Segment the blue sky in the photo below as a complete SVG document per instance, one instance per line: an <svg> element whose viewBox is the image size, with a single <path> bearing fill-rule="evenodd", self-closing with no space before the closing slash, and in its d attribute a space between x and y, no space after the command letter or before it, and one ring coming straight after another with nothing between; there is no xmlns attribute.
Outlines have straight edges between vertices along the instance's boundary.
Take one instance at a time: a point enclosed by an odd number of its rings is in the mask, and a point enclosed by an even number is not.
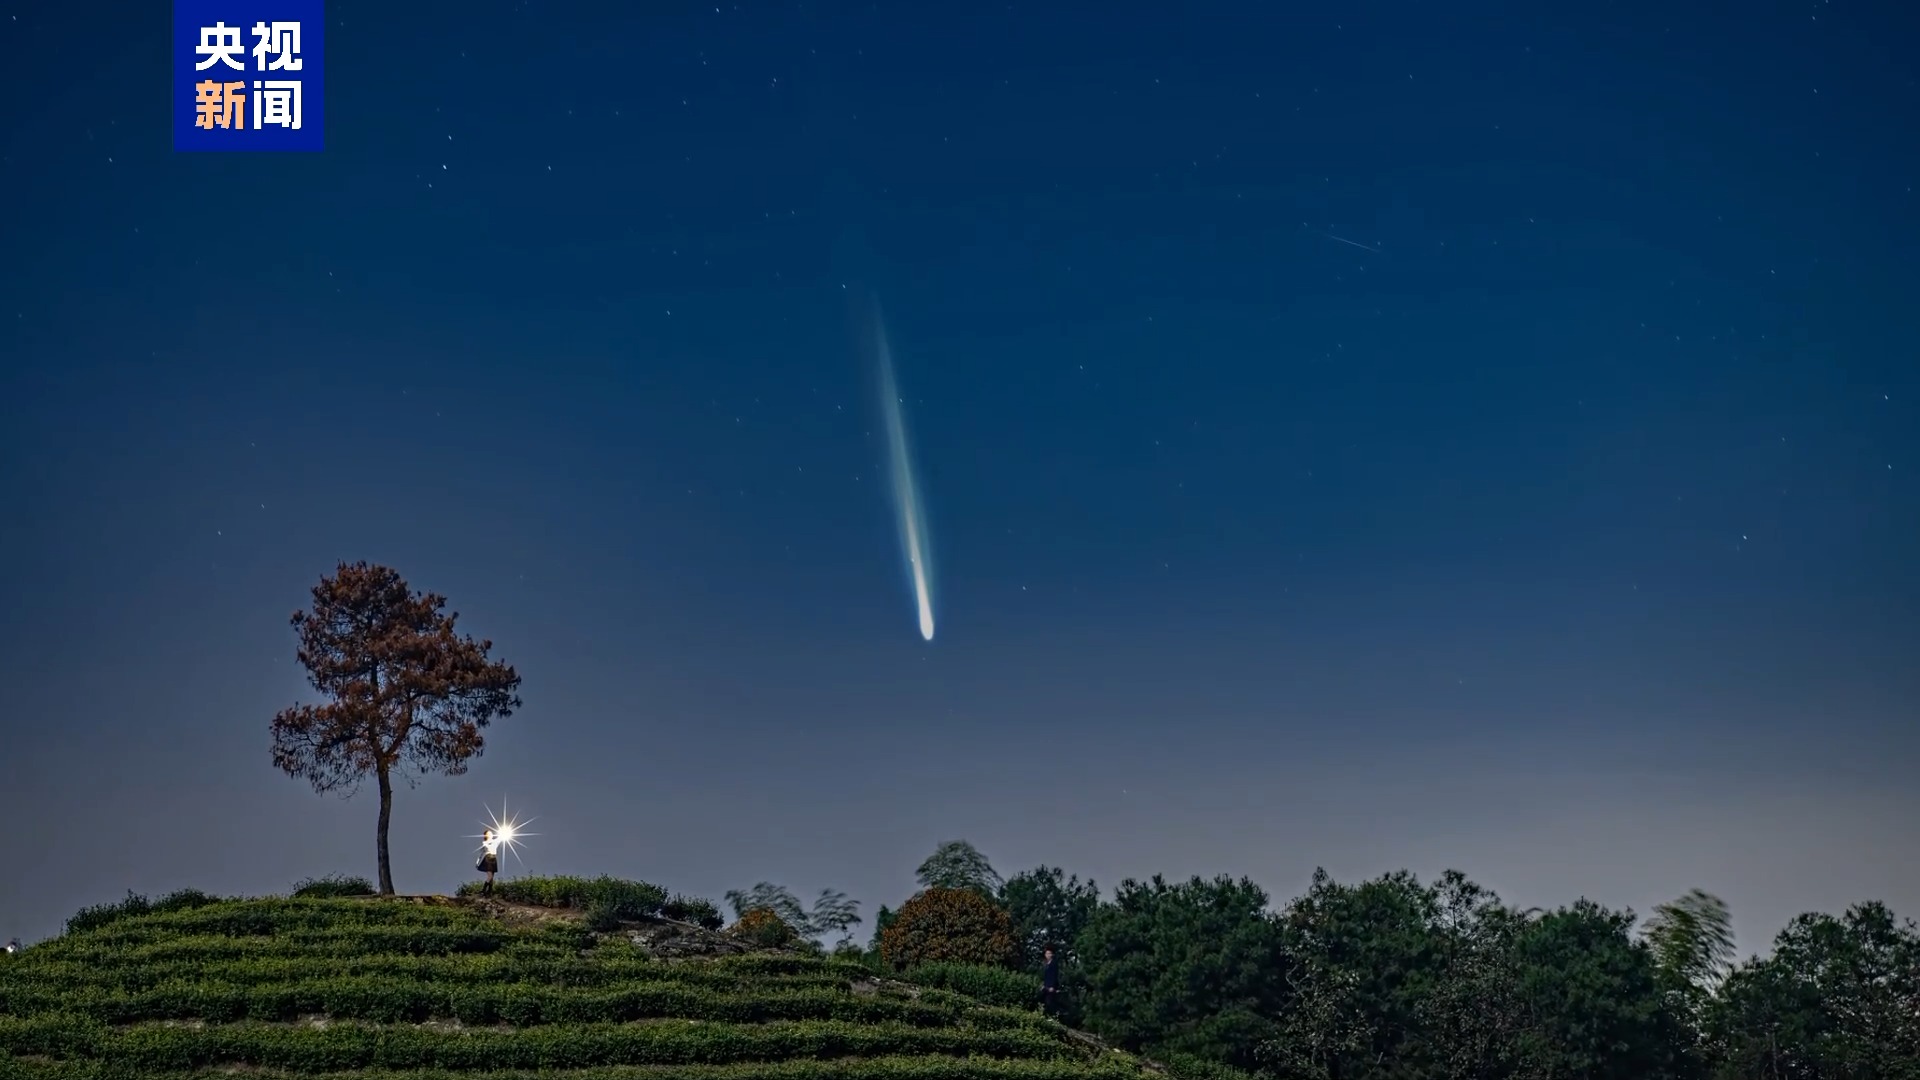
<svg viewBox="0 0 1920 1080"><path fill-rule="evenodd" d="M1728 21L1640 3L1546 13L1530 5L1369 3L1305 12L1255 5L1028 4L968 15L856 5L425 5L409 20L330 2L324 153L175 155L170 144L166 18L131 6L119 20L16 5L0 23L1 78L63 89L10 116L0 168L17 208L0 274L0 661L14 690L0 748L0 815L12 823L0 934L46 935L81 904L181 886L264 893L311 874L373 871L373 800L324 799L269 768L267 720L307 696L286 618L338 559L380 560L441 594L525 676L525 710L499 725L470 776L400 791L393 831L399 888L448 892L471 871L467 835L503 795L541 817L529 869L637 876L710 897L764 879L896 904L937 841L966 836L1008 873L1044 862L1099 878L1244 872L1287 898L1322 864L1341 877L1458 867L1517 902L1648 906L1700 885L1733 905L1744 948L1757 948L1794 913L1872 899L1920 910L1914 711L1920 638L1920 369L1912 363L1915 219L1913 27L1868 7L1766 3ZM885 309L934 545L939 636L920 641L886 491L884 438L854 298L870 292Z"/></svg>

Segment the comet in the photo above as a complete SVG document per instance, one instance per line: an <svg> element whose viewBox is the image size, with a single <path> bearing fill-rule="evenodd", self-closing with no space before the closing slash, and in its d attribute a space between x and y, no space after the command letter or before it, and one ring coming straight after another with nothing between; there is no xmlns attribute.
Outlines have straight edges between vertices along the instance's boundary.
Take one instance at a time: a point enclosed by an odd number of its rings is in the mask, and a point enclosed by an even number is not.
<svg viewBox="0 0 1920 1080"><path fill-rule="evenodd" d="M890 491L897 517L899 538L916 606L919 631L924 641L932 642L935 629L931 581L930 542L908 446L903 400L897 387L890 347L884 326L876 313L874 317L882 410L887 439Z"/></svg>

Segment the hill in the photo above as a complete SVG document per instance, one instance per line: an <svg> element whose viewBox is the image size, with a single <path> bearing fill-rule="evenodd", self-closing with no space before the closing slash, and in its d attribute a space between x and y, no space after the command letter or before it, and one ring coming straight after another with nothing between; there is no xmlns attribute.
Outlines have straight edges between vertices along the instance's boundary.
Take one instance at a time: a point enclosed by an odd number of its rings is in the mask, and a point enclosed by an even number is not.
<svg viewBox="0 0 1920 1080"><path fill-rule="evenodd" d="M718 923L709 904L667 900L659 890L638 884L590 896L578 889L515 890L506 901L467 897L218 899L191 894L82 911L64 936L0 959L0 1075L28 1080L165 1080L328 1076L361 1080L551 1077L567 1080L864 1078L868 1080L1068 1080L1161 1076L1155 1068L1028 1011L985 1005L961 994L884 979L860 964L751 943L663 912Z"/></svg>

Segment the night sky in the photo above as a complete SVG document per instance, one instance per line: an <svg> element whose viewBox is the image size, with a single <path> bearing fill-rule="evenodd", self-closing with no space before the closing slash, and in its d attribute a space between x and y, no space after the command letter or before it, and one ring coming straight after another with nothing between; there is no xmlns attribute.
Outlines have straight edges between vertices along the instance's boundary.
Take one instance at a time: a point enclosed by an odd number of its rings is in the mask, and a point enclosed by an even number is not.
<svg viewBox="0 0 1920 1080"><path fill-rule="evenodd" d="M1798 912L1877 898L1920 916L1920 411L1917 27L1892 5L1353 4L330 3L323 154L175 154L166 6L11 4L0 13L5 209L0 236L0 936L46 937L78 906L179 887L266 894L321 873L374 874L375 794L325 798L270 768L267 721L309 691L286 620L340 559L383 562L437 593L524 675L524 710L495 727L470 775L398 790L392 843L401 891L449 891L469 877L484 804L535 814L524 872L614 873L709 897L762 880L896 905L939 840L969 838L1007 874L1044 862L1096 877L1245 873L1285 900L1322 864L1338 878L1457 867L1517 903L1648 907L1698 885L1728 900L1746 953ZM937 637L922 642L887 493L885 433L860 297L884 310L932 536Z"/></svg>

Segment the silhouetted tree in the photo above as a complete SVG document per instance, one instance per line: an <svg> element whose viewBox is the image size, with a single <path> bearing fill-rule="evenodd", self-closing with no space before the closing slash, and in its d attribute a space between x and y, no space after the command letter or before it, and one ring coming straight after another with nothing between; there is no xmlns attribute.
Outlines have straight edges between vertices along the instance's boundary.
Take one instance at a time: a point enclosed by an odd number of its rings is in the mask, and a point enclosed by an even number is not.
<svg viewBox="0 0 1920 1080"><path fill-rule="evenodd" d="M807 919L806 912L792 892L783 886L767 882L761 882L746 890L728 890L723 896L732 909L736 919L743 918L751 911L762 910L770 912L797 931L805 932Z"/></svg>
<svg viewBox="0 0 1920 1080"><path fill-rule="evenodd" d="M1708 1062L1702 1041L1705 1011L1732 966L1734 946L1730 912L1724 901L1696 887L1675 901L1656 906L1641 928L1641 937L1652 951L1670 1010L1684 1019L1688 1054L1703 1068Z"/></svg>
<svg viewBox="0 0 1920 1080"><path fill-rule="evenodd" d="M1582 900L1530 919L1515 937L1512 955L1521 980L1520 999L1529 1017L1526 1064L1519 1073L1520 1080L1557 1080L1571 1076L1591 1080L1655 1080L1686 1075L1680 1018L1670 1010L1652 951L1629 934L1634 916Z"/></svg>
<svg viewBox="0 0 1920 1080"><path fill-rule="evenodd" d="M761 882L747 890L729 890L724 897L739 919L752 910L769 911L806 938L817 939L837 934L848 939L852 927L860 923L859 903L836 890L823 889L810 910L804 908L788 888L774 883Z"/></svg>
<svg viewBox="0 0 1920 1080"><path fill-rule="evenodd" d="M488 659L492 643L455 634L456 613L444 613L445 597L414 592L395 570L362 562L344 564L312 589L313 609L291 616L299 640L298 661L307 669L311 686L331 700L323 705L297 705L281 711L272 721L272 764L292 777L308 780L317 792L354 791L369 773L377 779L380 801L376 835L380 893L393 894L388 841L392 799L392 777L397 771L411 783L417 774L461 775L484 748L483 729L522 704L515 693L522 680L511 666Z"/></svg>
<svg viewBox="0 0 1920 1080"><path fill-rule="evenodd" d="M1427 991L1444 971L1443 937L1434 930L1442 915L1437 892L1404 870L1352 885L1337 883L1322 869L1316 870L1309 891L1291 903L1279 917L1288 1007L1278 1015L1279 1028L1258 1054L1272 1070L1288 1076L1374 1077L1380 1061L1427 1067L1419 1011Z"/></svg>
<svg viewBox="0 0 1920 1080"><path fill-rule="evenodd" d="M1281 972L1281 924L1267 912L1267 894L1250 880L1224 877L1170 884L1157 875L1146 883L1124 880L1110 903L1100 905L1078 938L1078 957L1086 975L1085 1020L1089 1027L1131 1049L1190 1056L1242 1068L1255 1067L1257 1048L1275 1031L1274 1019L1284 1002Z"/></svg>
<svg viewBox="0 0 1920 1080"><path fill-rule="evenodd" d="M1883 904L1872 902L1855 905L1842 916L1801 914L1777 935L1771 956L1752 959L1731 972L1708 1007L1707 1034L1716 1064L1715 1075L1726 1080L1761 1078L1788 1080L1913 1080L1920 1077L1920 925L1897 917Z"/></svg>
<svg viewBox="0 0 1920 1080"><path fill-rule="evenodd" d="M850 899L842 892L830 889L823 889L808 912L808 927L813 936L821 938L840 935L839 946L851 943L852 928L863 921L859 913L859 901Z"/></svg>
<svg viewBox="0 0 1920 1080"><path fill-rule="evenodd" d="M1011 918L994 900L975 889L933 887L921 891L904 903L883 932L880 949L884 963L898 971L937 962L999 966L1011 963L1018 955Z"/></svg>
<svg viewBox="0 0 1920 1080"><path fill-rule="evenodd" d="M1672 1080L1689 1075L1680 1058L1685 1034L1665 1004L1651 951L1627 934L1633 918L1583 902L1554 912L1514 911L1455 870L1426 885L1405 870L1346 886L1317 871L1311 888L1281 914L1287 1002L1276 1016L1276 1033L1257 1052L1268 1072L1279 1077L1348 1080L1564 1080Z"/></svg>
<svg viewBox="0 0 1920 1080"><path fill-rule="evenodd" d="M942 842L916 870L917 881L923 889L968 889L994 899L1002 881L984 854L965 839Z"/></svg>
<svg viewBox="0 0 1920 1080"><path fill-rule="evenodd" d="M1008 911L1015 928L1015 940L1021 951L1020 968L1037 979L1043 972L1045 950L1052 948L1059 963L1059 991L1052 1002L1056 1018L1074 1027L1083 1022L1082 1007L1086 997L1085 973L1079 961L1078 940L1099 906L1099 887L1091 880L1084 882L1058 868L1044 866L1015 875L1004 882L999 892L1000 905Z"/></svg>
<svg viewBox="0 0 1920 1080"><path fill-rule="evenodd" d="M1724 901L1696 887L1675 901L1657 906L1642 927L1642 935L1651 948L1663 974L1676 988L1685 987L1710 995L1730 969L1734 953L1734 941L1729 910Z"/></svg>
<svg viewBox="0 0 1920 1080"><path fill-rule="evenodd" d="M1434 919L1428 930L1437 951L1438 971L1429 989L1415 998L1413 1011L1422 1034L1425 1075L1433 1080L1489 1080L1538 1074L1533 1062L1542 1048L1529 1027L1532 1017L1527 1008L1525 973L1521 968L1517 942L1544 913L1537 909L1517 911L1504 905L1497 895L1450 869L1431 886Z"/></svg>
<svg viewBox="0 0 1920 1080"><path fill-rule="evenodd" d="M1023 967L1037 975L1043 965L1043 952L1050 947L1070 966L1075 960L1077 939L1099 905L1098 887L1092 880L1084 882L1058 868L1042 866L1009 878L999 889L999 901L1013 919Z"/></svg>

